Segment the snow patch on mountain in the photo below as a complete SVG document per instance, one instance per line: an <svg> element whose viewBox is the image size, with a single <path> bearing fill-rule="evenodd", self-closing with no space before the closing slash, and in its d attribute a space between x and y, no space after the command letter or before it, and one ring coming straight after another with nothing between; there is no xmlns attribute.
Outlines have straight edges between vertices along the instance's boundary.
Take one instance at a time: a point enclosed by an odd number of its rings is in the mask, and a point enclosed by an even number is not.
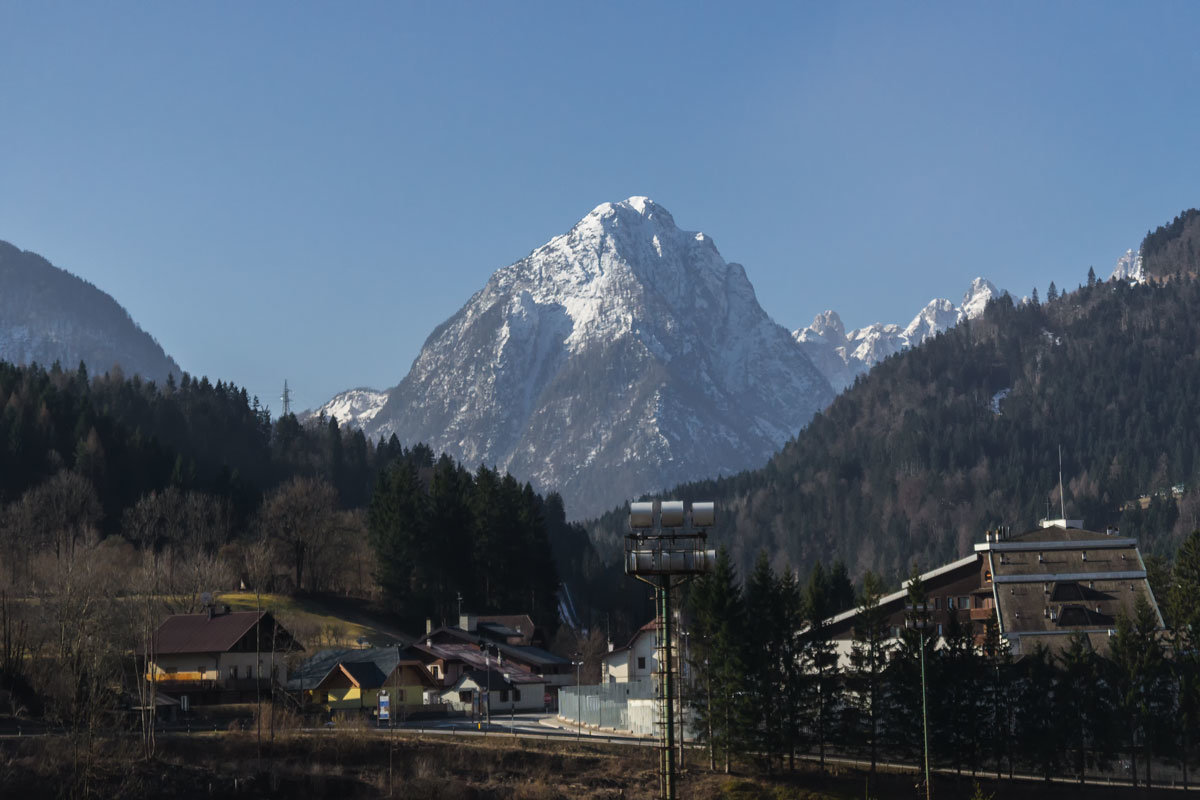
<svg viewBox="0 0 1200 800"><path fill-rule="evenodd" d="M375 417L387 402L387 391L379 391L367 388L357 388L340 393L307 416L324 416L337 419L341 423L350 423L360 427Z"/></svg>
<svg viewBox="0 0 1200 800"><path fill-rule="evenodd" d="M859 376L881 361L908 348L914 347L964 320L979 317L990 300L1002 294L990 281L980 277L973 280L957 306L945 298L933 298L904 329L894 323L875 323L846 332L842 321L836 312L828 310L818 315L810 326L793 332L793 336L837 391L845 390Z"/></svg>

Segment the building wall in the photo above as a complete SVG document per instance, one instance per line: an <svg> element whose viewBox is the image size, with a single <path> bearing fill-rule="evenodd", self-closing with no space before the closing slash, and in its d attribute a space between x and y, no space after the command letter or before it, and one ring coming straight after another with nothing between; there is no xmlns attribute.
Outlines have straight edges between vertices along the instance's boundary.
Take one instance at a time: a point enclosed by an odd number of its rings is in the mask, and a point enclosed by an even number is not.
<svg viewBox="0 0 1200 800"><path fill-rule="evenodd" d="M516 698L510 691L505 699L504 690L492 689L490 699L491 715L496 716L512 712L539 711L544 710L544 695L547 688L546 684L522 684L517 687L521 698ZM473 704L471 699L463 699L460 695L465 692L480 697L485 692L470 679L466 679L441 693L441 701L447 704L455 711L470 713Z"/></svg>
<svg viewBox="0 0 1200 800"><path fill-rule="evenodd" d="M656 634L652 631L644 631L637 635L628 649L614 654L610 657L606 657L605 662L608 683L622 683L649 679L657 669L656 649L657 645ZM558 685L570 685L562 683Z"/></svg>
<svg viewBox="0 0 1200 800"><path fill-rule="evenodd" d="M279 682L287 682L287 665L282 654L266 652L258 654L251 652L247 653L165 654L157 656L148 666L147 677L154 675L156 681L164 683L174 682L212 682L221 687L228 685L230 680L244 680L269 677L274 669ZM235 666L237 670L236 679L232 670ZM258 674L261 664L262 675Z"/></svg>

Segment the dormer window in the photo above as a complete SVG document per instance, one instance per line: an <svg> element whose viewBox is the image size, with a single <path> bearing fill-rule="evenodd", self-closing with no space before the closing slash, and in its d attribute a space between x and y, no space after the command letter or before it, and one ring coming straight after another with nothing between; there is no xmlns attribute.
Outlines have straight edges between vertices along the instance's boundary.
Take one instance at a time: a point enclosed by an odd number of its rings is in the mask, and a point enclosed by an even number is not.
<svg viewBox="0 0 1200 800"><path fill-rule="evenodd" d="M989 570L985 570L984 575L984 583L991 583L993 579L992 576L992 572Z"/></svg>

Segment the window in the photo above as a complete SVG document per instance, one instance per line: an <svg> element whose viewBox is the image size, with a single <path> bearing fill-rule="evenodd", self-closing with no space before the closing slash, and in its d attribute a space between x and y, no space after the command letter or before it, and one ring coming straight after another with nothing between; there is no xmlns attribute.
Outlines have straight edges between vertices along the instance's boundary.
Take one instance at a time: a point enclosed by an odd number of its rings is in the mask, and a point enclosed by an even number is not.
<svg viewBox="0 0 1200 800"><path fill-rule="evenodd" d="M459 691L459 701L463 703L471 703L473 693L470 691Z"/></svg>
<svg viewBox="0 0 1200 800"><path fill-rule="evenodd" d="M936 610L940 610L940 598L935 597L934 600L934 609Z"/></svg>
<svg viewBox="0 0 1200 800"><path fill-rule="evenodd" d="M646 668L646 661L645 657L638 657L637 666L638 670L642 670Z"/></svg>
<svg viewBox="0 0 1200 800"><path fill-rule="evenodd" d="M253 679L253 667L248 665L246 672L246 679Z"/></svg>
<svg viewBox="0 0 1200 800"><path fill-rule="evenodd" d="M229 676L231 680L238 680L238 666L231 666L229 669Z"/></svg>
<svg viewBox="0 0 1200 800"><path fill-rule="evenodd" d="M433 664L430 668L432 674L435 678L440 679L441 677L441 669L439 665Z"/></svg>
<svg viewBox="0 0 1200 800"><path fill-rule="evenodd" d="M507 703L509 698L509 694L508 690L501 690L500 695L500 703Z"/></svg>
<svg viewBox="0 0 1200 800"><path fill-rule="evenodd" d="M970 605L970 600L969 596L963 596L959 598L959 608L965 610L969 610L971 606Z"/></svg>
<svg viewBox="0 0 1200 800"><path fill-rule="evenodd" d="M518 689L513 689L513 698L514 702L519 702L521 699L521 691Z"/></svg>
<svg viewBox="0 0 1200 800"><path fill-rule="evenodd" d="M943 624L938 622L937 627L937 635L940 637L944 636L943 635Z"/></svg>
<svg viewBox="0 0 1200 800"><path fill-rule="evenodd" d="M947 605L947 610L954 610L955 606L955 598L951 596L946 597Z"/></svg>
<svg viewBox="0 0 1200 800"><path fill-rule="evenodd" d="M405 701L405 689L400 688L397 693L398 702L404 705Z"/></svg>
<svg viewBox="0 0 1200 800"><path fill-rule="evenodd" d="M985 583L992 583L992 574L990 570L985 570L984 575L984 579Z"/></svg>

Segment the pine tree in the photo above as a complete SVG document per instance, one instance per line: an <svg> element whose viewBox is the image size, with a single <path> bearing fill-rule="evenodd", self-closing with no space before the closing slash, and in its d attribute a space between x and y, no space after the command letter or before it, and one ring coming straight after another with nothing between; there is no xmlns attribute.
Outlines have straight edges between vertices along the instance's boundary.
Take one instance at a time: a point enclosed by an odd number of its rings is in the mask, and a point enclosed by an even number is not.
<svg viewBox="0 0 1200 800"><path fill-rule="evenodd" d="M1138 745L1145 757L1147 789L1152 781L1151 767L1154 751L1162 732L1163 716L1167 702L1164 654L1157 635L1158 621L1153 609L1144 595L1138 595L1133 615L1122 614L1118 616L1115 634L1111 641L1110 656L1114 666L1117 701L1120 717L1119 728L1128 734L1127 744L1130 754L1131 776L1136 787Z"/></svg>
<svg viewBox="0 0 1200 800"><path fill-rule="evenodd" d="M837 653L830 635L829 624L834 600L830 576L818 562L814 567L804 591L805 616L807 624L804 652L806 668L809 677L806 706L809 730L817 746L822 772L826 765L826 749L837 726L837 713L841 692Z"/></svg>
<svg viewBox="0 0 1200 800"><path fill-rule="evenodd" d="M777 582L781 608L781 662L782 682L780 697L783 709L783 731L784 751L788 754L789 768L794 770L796 749L801 745L803 718L801 712L805 691L806 679L803 662L804 640L801 632L804 625L804 604L800 585L793 569L785 569Z"/></svg>
<svg viewBox="0 0 1200 800"><path fill-rule="evenodd" d="M1182 772L1184 787L1188 785L1189 767L1198 760L1197 746L1200 742L1200 603L1196 602L1200 594L1200 531L1194 530L1184 541L1177 551L1166 596L1166 602L1171 620L1168 642L1171 656L1170 670L1176 702L1176 753Z"/></svg>
<svg viewBox="0 0 1200 800"><path fill-rule="evenodd" d="M430 539L427 528L426 499L415 470L411 465L398 460L388 472L379 478L368 512L369 539L376 554L376 579L382 589L404 612L412 612L414 603L420 600L413 579L419 579L424 563L425 548Z"/></svg>
<svg viewBox="0 0 1200 800"><path fill-rule="evenodd" d="M850 671L847 677L847 700L851 710L849 730L851 741L862 742L870 759L872 776L876 771L879 751L884 695L884 677L890 651L888 617L879 604L884 592L884 582L874 573L869 571L863 575L858 604L858 609L850 658Z"/></svg>
<svg viewBox="0 0 1200 800"><path fill-rule="evenodd" d="M1051 281L1047 290L1047 302L1052 303L1058 299L1058 291L1054 282Z"/></svg>
<svg viewBox="0 0 1200 800"><path fill-rule="evenodd" d="M1061 726L1056 707L1056 699L1061 687L1053 656L1043 645L1037 644L1031 653L1026 653L1019 663L1018 700L1020 711L1016 716L1016 738L1020 754L1027 763L1038 769L1047 781L1052 776L1063 754L1061 746Z"/></svg>
<svg viewBox="0 0 1200 800"><path fill-rule="evenodd" d="M1087 275L1087 284L1088 288L1092 288L1096 285L1097 281L1096 275L1093 267L1089 266L1089 269Z"/></svg>
<svg viewBox="0 0 1200 800"><path fill-rule="evenodd" d="M778 583L765 550L759 553L754 569L746 583L745 601L746 609L746 667L748 674L755 676L746 686L749 728L746 732L751 750L763 756L768 772L772 771L777 756L782 755L783 735L782 706L779 695L783 682L782 630L784 611Z"/></svg>
<svg viewBox="0 0 1200 800"><path fill-rule="evenodd" d="M730 771L733 754L744 751L746 722L745 684L746 676L743 659L745 620L744 602L733 564L726 549L721 547L713 570L697 581L691 594L694 615L693 664L701 685L692 700L704 738L709 744L710 768L715 769L717 757L723 759L725 773Z"/></svg>
<svg viewBox="0 0 1200 800"><path fill-rule="evenodd" d="M1113 713L1101 660L1093 651L1085 634L1078 633L1072 636L1069 647L1058 656L1061 673L1061 691L1055 699L1056 712L1061 724L1063 749L1069 753L1069 761L1080 783L1084 782L1086 769L1090 764L1106 768L1110 757L1108 743L1114 738Z"/></svg>

